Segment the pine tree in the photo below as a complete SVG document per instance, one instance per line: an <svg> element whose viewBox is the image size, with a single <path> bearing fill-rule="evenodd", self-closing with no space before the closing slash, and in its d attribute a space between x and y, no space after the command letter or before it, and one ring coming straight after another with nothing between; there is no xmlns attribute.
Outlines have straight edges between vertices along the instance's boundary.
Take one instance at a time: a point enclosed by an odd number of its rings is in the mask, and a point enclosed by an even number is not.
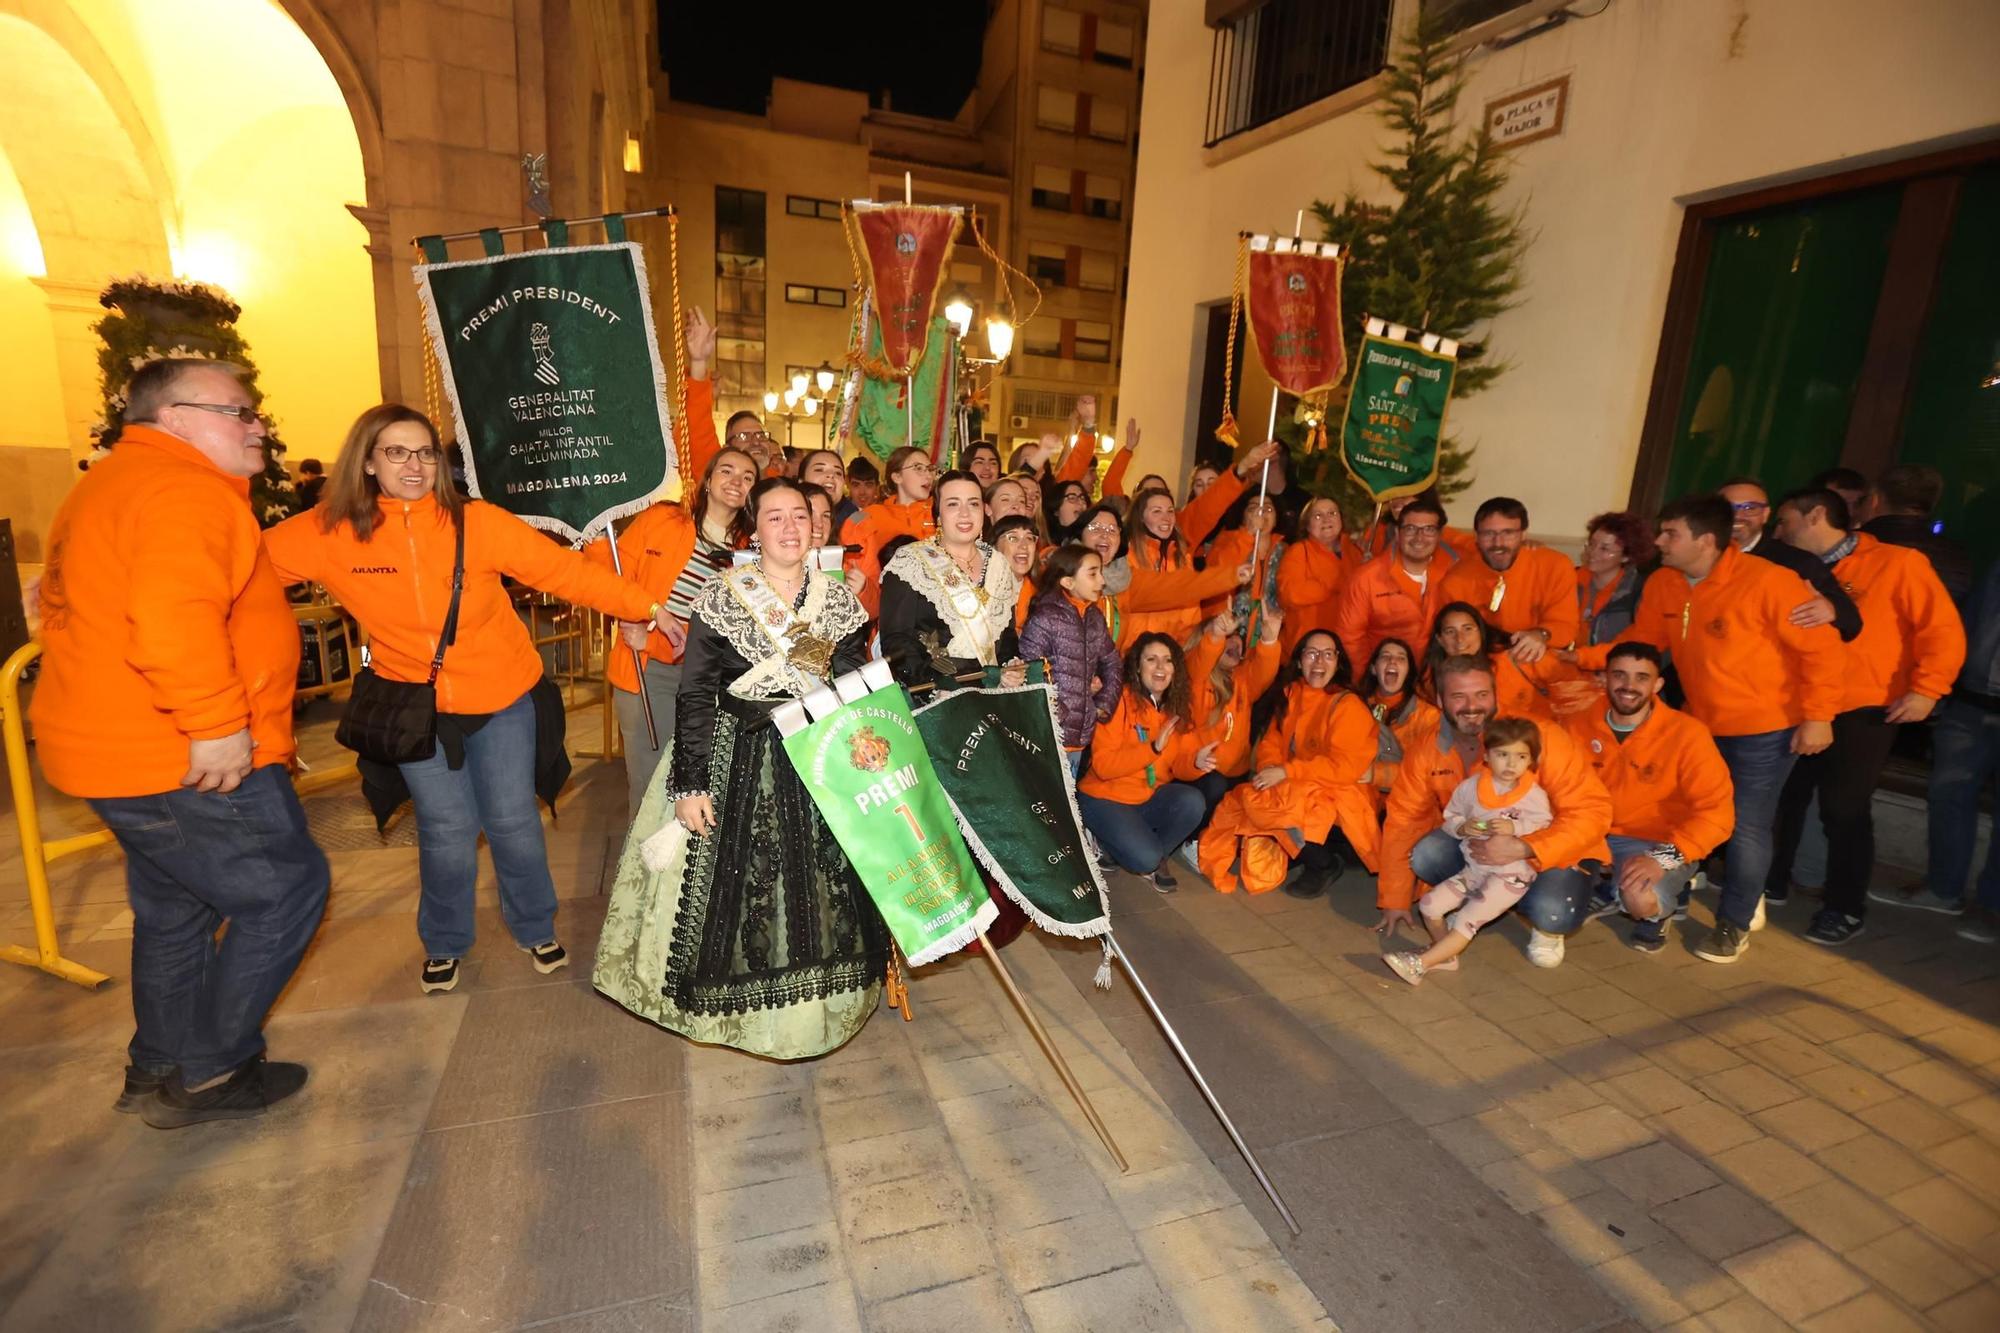
<svg viewBox="0 0 2000 1333"><path fill-rule="evenodd" d="M1395 137L1383 161L1370 165L1397 199L1389 205L1366 202L1351 191L1338 205L1316 200L1311 209L1325 239L1339 243L1348 254L1341 287L1348 368L1356 365L1364 315L1458 339L1461 348L1454 383L1454 401L1482 391L1507 370L1507 363L1491 358L1484 327L1513 305L1521 284L1520 263L1530 240L1521 213L1498 203L1508 178L1507 161L1482 124L1471 134L1460 134L1456 111L1466 83L1466 50L1452 49L1456 34L1435 19L1428 5L1388 71L1380 118ZM1304 458L1299 469L1309 488L1338 499L1353 531L1373 514L1373 504L1342 468L1335 447ZM1449 434L1441 441L1438 490L1448 497L1466 488L1472 451ZM1336 440L1345 387L1331 395L1328 435Z"/></svg>
<svg viewBox="0 0 2000 1333"><path fill-rule="evenodd" d="M254 406L262 407L263 398L247 343L234 326L241 308L219 289L197 282L161 282L136 276L112 282L100 296L100 303L110 312L92 327L102 341L98 356L103 403L102 420L92 431L100 452L114 447L121 431L131 375L141 366L160 357L192 357L234 364L244 371L241 381ZM284 451L274 422L270 429L263 473L251 479L251 505L260 525L268 527L302 508L295 486L280 459Z"/></svg>

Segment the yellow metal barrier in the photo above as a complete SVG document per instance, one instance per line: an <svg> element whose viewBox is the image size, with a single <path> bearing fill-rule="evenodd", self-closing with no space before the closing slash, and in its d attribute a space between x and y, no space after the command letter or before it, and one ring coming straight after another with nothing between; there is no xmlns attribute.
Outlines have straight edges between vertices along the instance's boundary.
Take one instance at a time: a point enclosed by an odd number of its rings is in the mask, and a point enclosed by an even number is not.
<svg viewBox="0 0 2000 1333"><path fill-rule="evenodd" d="M50 897L47 863L57 857L115 840L109 829L44 843L41 836L19 695L20 678L27 667L42 652L40 644L32 641L13 654L0 669L0 726L4 726L4 746L20 838L36 941L34 951L15 945L0 947L0 960L37 968L75 984L93 988L111 979L106 975L61 956Z"/></svg>

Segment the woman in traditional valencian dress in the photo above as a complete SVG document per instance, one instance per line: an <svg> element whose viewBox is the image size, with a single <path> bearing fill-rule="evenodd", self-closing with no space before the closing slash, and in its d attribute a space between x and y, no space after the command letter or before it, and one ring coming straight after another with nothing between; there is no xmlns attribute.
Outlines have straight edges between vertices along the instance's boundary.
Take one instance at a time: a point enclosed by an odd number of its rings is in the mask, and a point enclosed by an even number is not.
<svg viewBox="0 0 2000 1333"><path fill-rule="evenodd" d="M954 688L954 676L1014 661L1018 650L1013 618L1020 587L1011 565L980 538L985 520L982 491L975 475L954 470L941 476L933 493L935 537L911 543L898 550L883 571L881 594L881 645L898 680L907 685L928 684L947 689Z"/></svg>
<svg viewBox="0 0 2000 1333"><path fill-rule="evenodd" d="M774 709L861 665L867 656L865 614L846 584L807 567L810 519L806 496L790 478L759 481L747 500L759 559L712 581L696 600L688 634L671 747L656 771L624 849L597 957L596 988L642 1016L688 1037L786 1060L823 1055L851 1038L874 1012L889 953L887 929L794 769L769 718Z"/></svg>

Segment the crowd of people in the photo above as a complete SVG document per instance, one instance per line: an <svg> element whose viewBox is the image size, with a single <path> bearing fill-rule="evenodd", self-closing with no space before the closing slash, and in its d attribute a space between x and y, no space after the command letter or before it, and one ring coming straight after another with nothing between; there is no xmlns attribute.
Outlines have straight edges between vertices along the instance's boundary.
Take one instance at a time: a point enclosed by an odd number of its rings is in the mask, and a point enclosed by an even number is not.
<svg viewBox="0 0 2000 1333"><path fill-rule="evenodd" d="M573 552L457 488L433 422L394 404L361 415L306 512L260 534L242 499L262 463L264 427L235 373L211 362L157 361L134 374L125 434L57 516L42 599L45 664L34 713L45 773L92 804L125 847L134 917L134 1037L119 1105L161 1128L258 1113L304 1085L304 1067L265 1060L260 1023L316 929L329 881L288 778L298 637L283 585L323 584L368 633L372 673L435 688L435 749L422 759L363 767L377 809L410 799L419 833L419 986L448 992L473 944L477 838L489 841L507 932L538 970L565 967L539 811L567 777L560 710L504 581L546 590L617 619L606 677L624 738L632 821L594 969L598 988L665 1028L778 1058L812 1057L847 1041L874 1009L892 952L880 920L775 735L772 712L877 655L915 692L1046 670L1092 853L1165 894L1196 869L1218 890L1321 896L1373 873L1377 931L1421 943L1383 957L1410 984L1460 967L1479 928L1520 911L1533 964L1560 966L1566 939L1592 917L1626 917L1632 948L1657 952L1706 878L1719 895L1696 956L1732 964L1790 890L1802 843L1824 836L1827 881L1805 938L1838 947L1863 930L1871 901L1952 914L1965 938L1992 943L2000 916L2000 858L1991 856L1967 902L1978 794L2000 763L2000 569L1974 585L1967 560L1927 522L1941 483L1928 468L1895 467L1873 482L1836 471L1777 500L1751 478L1641 514L1599 514L1575 563L1534 538L1521 501L1489 495L1459 529L1434 491L1395 498L1358 541L1333 498L1306 493L1275 440L1195 468L1184 485L1127 475L1140 438L1133 423L1100 477L1094 404L1083 399L1073 431L1012 450L976 440L942 471L926 451L902 447L881 461L782 448L749 411L714 426L711 325L689 318L688 476L682 497L639 513L608 543ZM1901 731L1925 723L1934 733L1930 877L1906 892L1874 888L1870 800Z"/></svg>

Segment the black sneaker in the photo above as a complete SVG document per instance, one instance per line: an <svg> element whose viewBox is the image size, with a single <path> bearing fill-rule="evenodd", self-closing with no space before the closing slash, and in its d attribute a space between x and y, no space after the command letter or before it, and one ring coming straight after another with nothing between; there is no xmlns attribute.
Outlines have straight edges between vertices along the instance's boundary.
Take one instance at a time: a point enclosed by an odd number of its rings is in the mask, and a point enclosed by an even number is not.
<svg viewBox="0 0 2000 1333"><path fill-rule="evenodd" d="M545 975L568 965L567 953L559 943L552 941L544 944L524 949L529 955L536 970Z"/></svg>
<svg viewBox="0 0 2000 1333"><path fill-rule="evenodd" d="M1804 936L1808 941L1833 948L1844 945L1863 932L1864 923L1861 918L1850 916L1835 909L1825 908L1816 913Z"/></svg>
<svg viewBox="0 0 2000 1333"><path fill-rule="evenodd" d="M1764 896L1765 903L1773 907L1785 906L1789 901L1791 894L1791 885L1788 879L1785 883L1774 887L1767 884Z"/></svg>
<svg viewBox="0 0 2000 1333"><path fill-rule="evenodd" d="M456 958L432 958L426 960L420 972L420 986L423 993L450 992L459 981L460 960Z"/></svg>
<svg viewBox="0 0 2000 1333"><path fill-rule="evenodd" d="M139 1112L143 1103L157 1092L171 1075L146 1070L136 1066L126 1066L123 1090L114 1105L115 1112L134 1115Z"/></svg>
<svg viewBox="0 0 2000 1333"><path fill-rule="evenodd" d="M1617 914L1623 911L1621 899L1614 886L1608 881L1598 883L1586 911L1585 919L1594 919Z"/></svg>
<svg viewBox="0 0 2000 1333"><path fill-rule="evenodd" d="M1713 930L1707 938L1693 950L1696 956L1706 961L1722 964L1729 964L1739 960L1748 950L1748 931L1726 920L1718 920Z"/></svg>
<svg viewBox="0 0 2000 1333"><path fill-rule="evenodd" d="M1155 887L1160 890L1170 892L1176 890L1178 882L1171 869L1170 859L1163 859L1156 868L1151 877Z"/></svg>
<svg viewBox="0 0 2000 1333"><path fill-rule="evenodd" d="M307 1082L308 1069L299 1063L269 1062L260 1055L239 1068L227 1080L197 1092L187 1092L178 1073L168 1079L154 1096L142 1104L140 1114L148 1125L157 1129L173 1129L215 1120L251 1118L262 1114L271 1106L297 1093Z"/></svg>
<svg viewBox="0 0 2000 1333"><path fill-rule="evenodd" d="M1658 953L1663 949L1666 941L1666 930L1664 922L1652 921L1641 921L1636 923L1629 940L1630 947L1644 953Z"/></svg>

